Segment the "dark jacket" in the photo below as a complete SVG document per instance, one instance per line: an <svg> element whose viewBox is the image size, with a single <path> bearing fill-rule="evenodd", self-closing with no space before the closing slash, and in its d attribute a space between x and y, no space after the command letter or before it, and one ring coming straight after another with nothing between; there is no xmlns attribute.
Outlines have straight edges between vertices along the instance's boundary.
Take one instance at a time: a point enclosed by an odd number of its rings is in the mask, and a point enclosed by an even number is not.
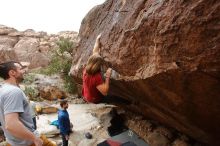
<svg viewBox="0 0 220 146"><path fill-rule="evenodd" d="M69 135L71 130L70 125L70 121L68 112L65 110L59 110L58 113L58 121L59 125L60 133L64 135Z"/></svg>

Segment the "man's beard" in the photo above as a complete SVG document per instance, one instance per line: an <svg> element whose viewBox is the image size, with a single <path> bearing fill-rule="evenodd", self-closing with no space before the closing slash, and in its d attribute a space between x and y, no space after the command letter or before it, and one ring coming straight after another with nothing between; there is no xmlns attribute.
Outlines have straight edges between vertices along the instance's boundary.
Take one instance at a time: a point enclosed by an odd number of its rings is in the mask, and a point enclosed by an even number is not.
<svg viewBox="0 0 220 146"><path fill-rule="evenodd" d="M21 83L24 79L24 77L22 76L20 77L19 77L15 80L17 80L17 83Z"/></svg>

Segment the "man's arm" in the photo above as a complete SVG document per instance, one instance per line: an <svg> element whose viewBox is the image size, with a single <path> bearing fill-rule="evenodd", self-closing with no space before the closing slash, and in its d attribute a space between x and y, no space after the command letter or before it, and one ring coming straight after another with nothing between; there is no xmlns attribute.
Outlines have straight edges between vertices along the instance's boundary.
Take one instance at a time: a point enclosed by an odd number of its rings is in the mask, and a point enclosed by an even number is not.
<svg viewBox="0 0 220 146"><path fill-rule="evenodd" d="M42 140L34 135L31 131L30 131L20 122L18 113L10 113L5 115L5 126L6 130L14 136L21 139L25 139L28 140L33 141L33 144L34 142L36 146L41 146L42 144Z"/></svg>

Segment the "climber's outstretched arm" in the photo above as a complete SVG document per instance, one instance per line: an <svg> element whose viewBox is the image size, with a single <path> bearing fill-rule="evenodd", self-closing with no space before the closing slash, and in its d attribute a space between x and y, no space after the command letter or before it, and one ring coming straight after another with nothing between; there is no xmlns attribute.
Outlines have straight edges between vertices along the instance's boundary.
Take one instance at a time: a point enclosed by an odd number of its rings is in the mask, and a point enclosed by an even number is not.
<svg viewBox="0 0 220 146"><path fill-rule="evenodd" d="M99 34L96 39L96 40L93 50L93 54L97 53L100 54L100 49L101 45L100 42L101 34Z"/></svg>

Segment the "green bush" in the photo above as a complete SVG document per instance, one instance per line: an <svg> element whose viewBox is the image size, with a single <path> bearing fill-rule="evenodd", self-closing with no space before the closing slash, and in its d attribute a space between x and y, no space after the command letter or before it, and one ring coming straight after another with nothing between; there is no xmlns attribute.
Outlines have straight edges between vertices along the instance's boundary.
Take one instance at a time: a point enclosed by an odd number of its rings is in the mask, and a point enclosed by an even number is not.
<svg viewBox="0 0 220 146"><path fill-rule="evenodd" d="M37 90L32 87L25 87L24 93L26 93L24 94L28 96L30 100L35 100L39 93Z"/></svg>
<svg viewBox="0 0 220 146"><path fill-rule="evenodd" d="M65 75L64 78L64 84L65 82L64 86L65 90L70 93L76 93L77 89L76 91L77 88L75 82L74 83L73 78L67 75Z"/></svg>
<svg viewBox="0 0 220 146"><path fill-rule="evenodd" d="M63 59L59 56L58 56L55 54L53 54L50 64L45 68L39 71L41 72L38 72L43 74L50 75L56 74L62 72L64 66L66 66L67 62L67 61Z"/></svg>
<svg viewBox="0 0 220 146"><path fill-rule="evenodd" d="M60 39L58 42L55 43L59 46L59 53L64 54L64 52L69 52L67 53L72 54L72 50L75 46L75 44L71 41L69 40L71 39L61 38Z"/></svg>
<svg viewBox="0 0 220 146"><path fill-rule="evenodd" d="M72 56L72 50L75 46L75 44L68 39L61 38L57 43L56 43L58 47L53 53L51 61L48 67L41 70L40 71L39 73L46 74L46 75L61 74L64 80L64 87L67 92L71 93L75 93L76 91L76 86L74 82L70 76L68 76L68 71L69 73L72 63L72 57L68 57L68 56Z"/></svg>
<svg viewBox="0 0 220 146"><path fill-rule="evenodd" d="M23 83L28 84L30 84L34 82L35 78L36 77L32 74L26 74L24 75L24 79Z"/></svg>

